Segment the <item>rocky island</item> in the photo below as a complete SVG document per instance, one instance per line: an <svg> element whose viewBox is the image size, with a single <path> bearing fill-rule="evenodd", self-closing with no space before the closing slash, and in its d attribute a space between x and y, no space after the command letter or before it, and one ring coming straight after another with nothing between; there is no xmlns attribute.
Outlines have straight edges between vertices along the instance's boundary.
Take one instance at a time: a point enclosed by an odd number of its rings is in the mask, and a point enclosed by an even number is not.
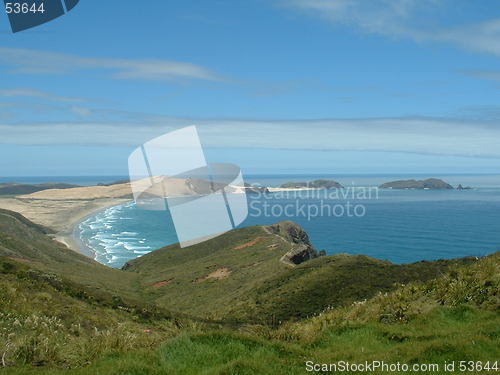
<svg viewBox="0 0 500 375"><path fill-rule="evenodd" d="M434 178L428 178L430 179L420 180L411 179L409 180L398 180L385 183L379 186L379 188L384 189L431 189L436 190L453 189L453 186L440 179Z"/></svg>
<svg viewBox="0 0 500 375"><path fill-rule="evenodd" d="M341 184L333 180L321 179L308 182L288 182L280 186L281 188L288 189L298 189L302 188L319 189L339 189L344 187Z"/></svg>

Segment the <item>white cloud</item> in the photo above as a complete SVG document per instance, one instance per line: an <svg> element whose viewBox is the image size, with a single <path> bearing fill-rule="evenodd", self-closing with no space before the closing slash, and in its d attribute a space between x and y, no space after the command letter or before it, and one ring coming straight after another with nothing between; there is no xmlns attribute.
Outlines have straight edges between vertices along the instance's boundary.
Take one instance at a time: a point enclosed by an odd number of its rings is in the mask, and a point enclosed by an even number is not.
<svg viewBox="0 0 500 375"><path fill-rule="evenodd" d="M70 54L28 49L0 48L0 64L12 66L11 72L29 74L62 74L85 70L94 70L98 69L110 71L113 77L119 79L169 80L182 79L221 80L218 76L209 70L201 66L188 63L157 59L129 59L107 58L94 58L82 57Z"/></svg>
<svg viewBox="0 0 500 375"><path fill-rule="evenodd" d="M449 42L471 51L486 53L498 56L500 56L500 18L493 19L478 23L462 26L447 30L440 31L434 38L436 41Z"/></svg>
<svg viewBox="0 0 500 375"><path fill-rule="evenodd" d="M81 117L87 117L91 115L92 113L90 109L84 107L78 106L72 106L70 109L72 113L73 113Z"/></svg>
<svg viewBox="0 0 500 375"><path fill-rule="evenodd" d="M148 140L180 127L194 124L198 126L204 145L209 147L228 148L319 150L387 151L500 158L500 149L497 144L500 137L500 127L485 123L471 121L467 122L449 119L415 118L341 119L290 121L284 121L209 119L157 118L151 121L111 123L72 123L0 124L1 144L73 144L137 146Z"/></svg>
<svg viewBox="0 0 500 375"><path fill-rule="evenodd" d="M439 42L450 43L470 51L486 53L500 56L500 18L493 18L481 22L452 26L439 24L439 15L449 7L459 6L459 0L401 0L397 1L385 0L284 0L286 5L295 9L308 12L336 24L351 26L363 32L399 38L405 38L420 42Z"/></svg>
<svg viewBox="0 0 500 375"><path fill-rule="evenodd" d="M285 2L288 6L311 13L335 23L355 27L364 32L389 36L406 37L419 40L425 37L427 33L420 30L416 27L412 26L413 20L413 15L417 12L430 7L434 7L441 2L438 0L401 0L397 1L385 0L372 0L368 1L362 0L286 0Z"/></svg>
<svg viewBox="0 0 500 375"><path fill-rule="evenodd" d="M32 89L24 88L17 88L13 89L0 89L0 97L32 97L54 101L59 102L82 102L86 101L85 99L72 97L61 96L55 95L42 91Z"/></svg>

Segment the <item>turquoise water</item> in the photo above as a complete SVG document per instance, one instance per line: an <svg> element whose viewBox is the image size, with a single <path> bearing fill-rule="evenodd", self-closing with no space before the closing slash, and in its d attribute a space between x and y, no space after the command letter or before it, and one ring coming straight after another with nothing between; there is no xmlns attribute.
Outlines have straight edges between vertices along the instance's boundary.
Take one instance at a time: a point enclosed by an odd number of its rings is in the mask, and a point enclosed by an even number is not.
<svg viewBox="0 0 500 375"><path fill-rule="evenodd" d="M324 249L329 254L339 253L362 254L399 263L467 256L481 256L500 250L500 178L496 176L479 177L475 176L449 176L445 179L454 185L461 184L474 186L473 190L460 191L406 190L379 190L376 197L373 189L370 199L360 199L358 192L363 190L366 198L368 189L357 188L350 191L347 197L336 197L326 193L277 193L264 196L248 196L250 209L248 217L241 226L271 224L281 220L291 220L302 226L308 233L313 246L319 250ZM102 211L88 218L76 228L84 245L95 252L97 261L113 267L120 267L127 261L166 245L177 242L173 224L168 212L140 210L131 203ZM346 185L373 186L391 179L369 176L349 177L335 179ZM294 180L293 176L266 179L258 176L249 182L258 181L265 185L275 186L285 181ZM322 206L340 208L335 211L324 210L322 215L307 217L307 209ZM347 215L347 205L352 207L362 206L364 215ZM305 181L305 176L294 176L297 181ZM306 207L303 212L299 209L300 205Z"/></svg>

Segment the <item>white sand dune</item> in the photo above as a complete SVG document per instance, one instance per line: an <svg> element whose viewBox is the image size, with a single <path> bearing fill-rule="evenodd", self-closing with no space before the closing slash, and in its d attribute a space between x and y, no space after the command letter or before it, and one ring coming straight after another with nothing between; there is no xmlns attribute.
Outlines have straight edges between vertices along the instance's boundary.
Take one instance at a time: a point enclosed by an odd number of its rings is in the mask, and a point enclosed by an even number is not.
<svg viewBox="0 0 500 375"><path fill-rule="evenodd" d="M131 197L132 193L130 183L124 183L108 186L97 186L81 187L65 189L50 189L41 191L26 195L19 196L17 197L23 199L36 200L83 200L98 199L121 198Z"/></svg>

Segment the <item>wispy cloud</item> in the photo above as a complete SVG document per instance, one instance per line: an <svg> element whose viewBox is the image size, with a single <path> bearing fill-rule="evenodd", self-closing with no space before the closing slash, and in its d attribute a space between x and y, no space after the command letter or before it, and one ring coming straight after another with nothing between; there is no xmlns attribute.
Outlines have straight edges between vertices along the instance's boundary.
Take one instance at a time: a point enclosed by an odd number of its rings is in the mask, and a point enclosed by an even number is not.
<svg viewBox="0 0 500 375"><path fill-rule="evenodd" d="M93 112L89 109L84 107L78 106L72 106L70 109L71 112L81 117L89 117L92 113Z"/></svg>
<svg viewBox="0 0 500 375"><path fill-rule="evenodd" d="M26 88L16 88L14 89L0 89L0 97L30 97L47 100L59 102L83 102L87 100L81 98L62 96L54 95L50 93L42 91Z"/></svg>
<svg viewBox="0 0 500 375"><path fill-rule="evenodd" d="M456 113L462 118L466 119L469 121L486 121L499 123L500 119L500 106L496 105L476 105L474 106L468 106L462 107L457 109Z"/></svg>
<svg viewBox="0 0 500 375"><path fill-rule="evenodd" d="M326 84L322 82L318 82L311 80L294 80L278 82L261 82L253 80L255 81L240 81L239 83L250 90L251 96L256 97L265 97L288 94L300 91L322 92L341 93L374 93L379 92L382 88L379 86L372 85L356 86L345 86Z"/></svg>
<svg viewBox="0 0 500 375"><path fill-rule="evenodd" d="M0 64L10 66L13 73L26 74L64 74L87 70L101 70L110 71L112 78L121 79L164 80L190 80L194 79L215 81L222 79L206 68L195 64L158 59L127 59L84 57L70 54L28 49L0 48Z"/></svg>
<svg viewBox="0 0 500 375"><path fill-rule="evenodd" d="M306 11L335 23L356 27L365 32L385 35L402 36L411 37L418 40L422 36L420 32L408 26L407 24L413 12L420 6L431 3L435 3L435 1L423 0L404 0L398 1L376 0L371 1L357 0L285 0L285 4L300 10Z"/></svg>
<svg viewBox="0 0 500 375"><path fill-rule="evenodd" d="M142 120L138 117L135 121L95 122L25 123L0 123L1 143L8 144L72 144L137 146L150 139L180 127L194 124L198 126L204 145L208 147L234 149L246 148L251 149L274 149L344 151L384 151L500 158L500 150L497 143L500 138L500 126L490 122L472 121L438 118L391 118L303 120L299 121L286 120L278 121L230 119L197 119L158 117L145 116Z"/></svg>
<svg viewBox="0 0 500 375"><path fill-rule="evenodd" d="M500 56L500 18L495 18L478 23L461 26L446 30L445 29L428 39L435 39L436 41L449 42L471 51L486 53L498 56Z"/></svg>
<svg viewBox="0 0 500 375"><path fill-rule="evenodd" d="M500 82L500 70L463 70L459 72L459 73L472 77L491 81Z"/></svg>
<svg viewBox="0 0 500 375"><path fill-rule="evenodd" d="M450 26L439 23L440 15L450 7L456 7L459 0L401 0L397 1L383 0L284 0L284 4L292 8L310 13L327 20L335 24L349 26L366 33L401 38L411 39L418 42L439 42L450 43L466 50L491 54L500 56L500 18L493 18L475 23Z"/></svg>

